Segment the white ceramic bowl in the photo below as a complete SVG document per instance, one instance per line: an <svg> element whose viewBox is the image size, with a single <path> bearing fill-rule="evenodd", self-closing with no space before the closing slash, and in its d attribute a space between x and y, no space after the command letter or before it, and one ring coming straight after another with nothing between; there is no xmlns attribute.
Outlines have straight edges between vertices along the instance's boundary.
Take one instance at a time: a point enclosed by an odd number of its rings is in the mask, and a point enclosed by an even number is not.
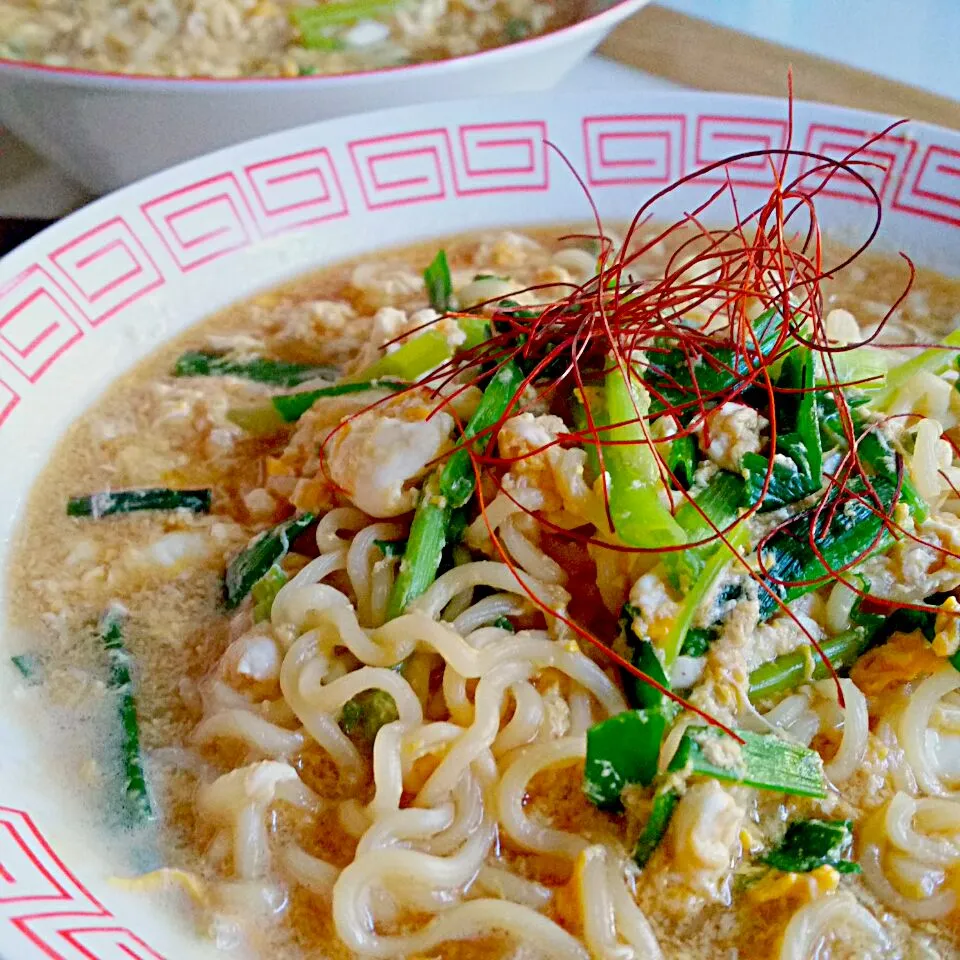
<svg viewBox="0 0 960 960"><path fill-rule="evenodd" d="M347 75L282 78L204 79L110 75L0 60L0 122L96 195L112 190L171 165L242 140L315 121L379 109L453 99L549 89L589 53L622 21L647 4L650 0L584 0L584 17L569 27L508 46L450 60Z"/></svg>
<svg viewBox="0 0 960 960"><path fill-rule="evenodd" d="M0 260L0 571L7 568L11 538L27 492L60 435L106 385L163 341L223 306L324 263L428 237L509 225L557 223L590 217L582 190L545 138L556 144L580 174L607 222L629 218L644 199L680 176L734 151L782 146L787 129L783 102L697 94L654 95L639 103L629 91L598 104L590 95L558 103L545 96L415 107L330 121L247 143L180 166L97 201ZM86 756L67 754L55 766L39 744L53 726L40 688L26 688L8 660L18 642L3 625L14 602L0 580L0 955L8 960L217 959L167 908L114 886L111 877L132 871L115 844L104 844L100 797L82 807L77 773ZM882 244L907 251L921 264L956 273L960 256L960 134L917 124L898 130L872 145L870 177L884 204ZM887 123L886 117L800 103L795 108L794 144L811 152L840 156ZM818 198L819 219L829 232L862 231L870 221L862 189L838 176ZM728 168L742 211L760 204L769 193L771 168L752 159ZM716 171L703 182L688 183L666 198L658 214L676 218L724 182Z"/></svg>

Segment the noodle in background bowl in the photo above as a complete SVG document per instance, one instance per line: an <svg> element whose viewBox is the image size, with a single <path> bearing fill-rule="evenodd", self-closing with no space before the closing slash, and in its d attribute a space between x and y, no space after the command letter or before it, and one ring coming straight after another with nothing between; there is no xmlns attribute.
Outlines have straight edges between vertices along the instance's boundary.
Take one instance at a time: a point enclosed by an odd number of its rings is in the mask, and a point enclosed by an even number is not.
<svg viewBox="0 0 960 960"><path fill-rule="evenodd" d="M96 195L112 190L172 165L242 140L298 125L368 111L440 100L546 90L558 82L618 25L650 0L583 0L581 17L572 25L503 47L453 59L352 74L282 78L176 78L96 73L0 59L0 122Z"/></svg>
<svg viewBox="0 0 960 960"><path fill-rule="evenodd" d="M782 101L698 94L669 94L646 98L641 108L628 94L596 104L586 97L558 103L535 97L414 107L320 123L231 148L150 178L88 206L0 261L0 561L5 571L12 534L33 481L65 429L115 378L176 333L235 301L327 263L425 239L480 229L589 220L591 210L580 186L546 139L557 145L582 177L605 221L628 220L645 199L675 179L732 152L782 146L787 133L786 106ZM215 958L216 950L195 938L170 905L115 884L115 877L133 875L136 856L105 828L101 809L78 809L74 788L86 758L61 749L67 734L9 662L18 639L0 631L0 958ZM868 174L884 205L880 247L907 251L918 263L955 276L960 259L960 133L909 123L874 144L866 156L878 165ZM796 104L792 142L800 149L840 158L888 123L887 117L816 105ZM837 176L817 199L820 224L835 237L861 237L873 221L862 187ZM742 214L768 198L773 173L768 162L753 159L728 168ZM714 180L680 187L659 204L659 216L680 216L725 182L719 171ZM0 624L15 601L4 581L0 598ZM799 172L801 159L793 158L789 175Z"/></svg>

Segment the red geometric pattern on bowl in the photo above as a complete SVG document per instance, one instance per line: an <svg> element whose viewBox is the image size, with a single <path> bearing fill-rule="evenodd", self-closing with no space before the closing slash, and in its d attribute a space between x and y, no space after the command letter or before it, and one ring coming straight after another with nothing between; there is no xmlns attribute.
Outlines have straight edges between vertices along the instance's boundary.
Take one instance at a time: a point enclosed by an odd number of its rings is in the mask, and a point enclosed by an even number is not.
<svg viewBox="0 0 960 960"><path fill-rule="evenodd" d="M582 126L586 168L586 181L592 186L638 184L667 185L682 175L685 169L687 118L683 115L635 115L631 116L604 116L584 118Z"/></svg>
<svg viewBox="0 0 960 960"><path fill-rule="evenodd" d="M717 116L702 115L697 119L694 143L694 167L700 168L735 154L755 151L784 149L789 126L785 120L765 118ZM700 183L724 183L728 180L735 185L773 187L775 183L775 172L769 159L763 156L739 160L700 177Z"/></svg>
<svg viewBox="0 0 960 960"><path fill-rule="evenodd" d="M245 167L245 173L253 195L253 212L263 234L268 236L342 217L348 215L348 207L338 175L328 150L322 148L273 159Z"/></svg>
<svg viewBox="0 0 960 960"><path fill-rule="evenodd" d="M39 379L51 364L83 336L79 321L79 312L65 292L43 268L35 265L27 269L0 290L0 353L25 377L32 383Z"/></svg>
<svg viewBox="0 0 960 960"><path fill-rule="evenodd" d="M36 955L61 960L164 960L161 956L130 930L117 923L116 919L67 868L45 840L27 812L0 806L0 914L23 933L36 949Z"/></svg>
<svg viewBox="0 0 960 960"><path fill-rule="evenodd" d="M856 172L870 183L882 201L886 201L892 186L901 179L916 150L916 143L903 136L888 134L878 140L865 150L859 148L875 131L812 123L809 128L805 148L807 152L822 155L834 160L842 160L855 150L859 150ZM823 190L823 194L869 204L873 200L867 188L849 173L839 171L829 173L829 180ZM810 157L804 157L800 172L811 171L820 162ZM809 190L818 186L814 176L805 180L805 188ZM863 166L864 161L871 166Z"/></svg>
<svg viewBox="0 0 960 960"><path fill-rule="evenodd" d="M224 173L173 192L142 205L141 209L154 228L173 259L183 272L188 272L220 257L249 245L257 232L248 203L234 173Z"/></svg>
<svg viewBox="0 0 960 960"><path fill-rule="evenodd" d="M93 325L98 325L137 299L162 285L165 281L153 259L123 218L116 217L90 230L51 253L49 257L66 279Z"/></svg>
<svg viewBox="0 0 960 960"><path fill-rule="evenodd" d="M458 144L459 148L454 154L454 175L457 195L462 195L519 191L523 192L549 189L549 168L546 124L541 121L464 125L459 127Z"/></svg>
<svg viewBox="0 0 960 960"><path fill-rule="evenodd" d="M19 402L20 397L16 390L7 383L3 378L3 365L0 365L0 427Z"/></svg>
<svg viewBox="0 0 960 960"><path fill-rule="evenodd" d="M926 147L921 160L913 165L913 169L900 182L894 204L896 209L917 214L960 227L960 151L931 143Z"/></svg>
<svg viewBox="0 0 960 960"><path fill-rule="evenodd" d="M354 141L348 145L356 177L368 210L375 210L445 199L452 154L449 134L446 129L432 129Z"/></svg>

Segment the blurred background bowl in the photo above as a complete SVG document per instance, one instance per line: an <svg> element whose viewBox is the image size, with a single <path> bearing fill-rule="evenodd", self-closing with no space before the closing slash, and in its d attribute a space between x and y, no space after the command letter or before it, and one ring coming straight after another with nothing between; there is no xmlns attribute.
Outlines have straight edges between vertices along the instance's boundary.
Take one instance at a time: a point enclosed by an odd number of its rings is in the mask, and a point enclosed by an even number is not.
<svg viewBox="0 0 960 960"><path fill-rule="evenodd" d="M647 4L650 0L586 0L581 18L572 25L518 43L454 59L353 74L283 78L210 79L149 77L97 73L0 59L0 123L95 194L104 193L173 164L246 139L315 121L384 108L442 100L549 89L598 45L616 25Z"/></svg>

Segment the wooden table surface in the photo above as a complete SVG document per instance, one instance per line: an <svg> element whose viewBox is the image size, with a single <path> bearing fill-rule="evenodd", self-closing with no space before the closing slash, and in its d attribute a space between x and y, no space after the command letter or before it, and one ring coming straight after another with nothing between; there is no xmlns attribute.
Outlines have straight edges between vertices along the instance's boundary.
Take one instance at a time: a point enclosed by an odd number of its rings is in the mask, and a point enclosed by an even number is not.
<svg viewBox="0 0 960 960"><path fill-rule="evenodd" d="M795 98L875 111L960 129L960 102L871 73L769 42L652 4L621 25L598 50L602 55L687 87L706 90L781 97L786 94L788 70L792 69Z"/></svg>

